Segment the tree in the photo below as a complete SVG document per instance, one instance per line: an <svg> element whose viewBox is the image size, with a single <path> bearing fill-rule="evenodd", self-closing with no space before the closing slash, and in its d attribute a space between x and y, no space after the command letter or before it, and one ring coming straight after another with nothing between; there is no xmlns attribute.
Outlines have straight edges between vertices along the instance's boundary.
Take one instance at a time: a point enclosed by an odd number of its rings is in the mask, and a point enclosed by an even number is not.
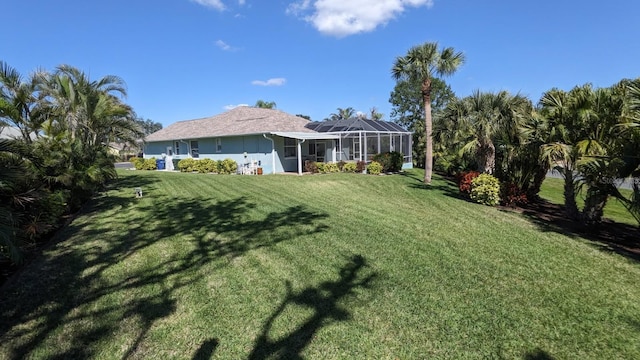
<svg viewBox="0 0 640 360"><path fill-rule="evenodd" d="M259 108L271 109L275 109L276 107L276 103L272 101L269 101L269 102L259 99L261 100L257 100L255 105L253 106Z"/></svg>
<svg viewBox="0 0 640 360"><path fill-rule="evenodd" d="M384 117L384 114L380 113L376 107L375 106L369 109L369 116L370 120L378 121L382 121Z"/></svg>
<svg viewBox="0 0 640 360"><path fill-rule="evenodd" d="M412 80L419 79L421 82L421 92L425 109L425 173L424 182L430 185L432 176L433 158L432 119L431 99L432 78L436 76L444 76L453 74L465 60L464 56L461 52L457 52L451 47L445 48L439 51L437 43L426 43L421 45L411 48L405 56L396 58L392 70L392 76L397 80Z"/></svg>
<svg viewBox="0 0 640 360"><path fill-rule="evenodd" d="M135 120L136 124L140 127L145 136L149 135L153 133L162 129L163 125L150 119L144 119L138 116Z"/></svg>
<svg viewBox="0 0 640 360"><path fill-rule="evenodd" d="M521 121L531 110L531 104L529 100L519 95L514 96L505 91L495 93L481 92L477 90L470 96L449 103L442 116L446 121L447 126L438 128L437 132L445 132L451 134L457 134L456 141L462 144L461 151L472 155L476 158L479 172L493 174L496 169L496 143L500 141L504 149L518 142L518 131Z"/></svg>
<svg viewBox="0 0 640 360"><path fill-rule="evenodd" d="M581 218L587 223L598 223L602 215L602 209L606 203L607 198L614 190L613 182L622 163L615 158L621 144L612 132L623 115L624 107L624 96L619 95L611 89L593 89L590 83L582 86L577 86L568 92L556 89L544 93L540 101L542 115L549 120L550 142L542 146L543 156L563 177L565 182L564 187L565 209L569 218L577 220ZM588 186L584 209L581 217L576 202L576 193L582 185Z"/></svg>
<svg viewBox="0 0 640 360"><path fill-rule="evenodd" d="M296 114L295 116L303 118L311 121L311 117L308 115L300 114Z"/></svg>
<svg viewBox="0 0 640 360"><path fill-rule="evenodd" d="M331 121L344 120L349 119L355 116L356 112L354 108L350 107L346 107L348 108L337 108L337 112L335 113L331 113L329 117L325 119L325 121L329 120Z"/></svg>
<svg viewBox="0 0 640 360"><path fill-rule="evenodd" d="M32 76L25 80L19 72L4 62L0 61L0 126L11 126L18 129L24 142L30 143L33 137L38 137L40 128L46 114L46 109L38 95L39 78L37 74Z"/></svg>
<svg viewBox="0 0 640 360"><path fill-rule="evenodd" d="M413 156L413 161L415 166L423 167L425 163L424 109L424 98L421 93L420 89L421 80L417 79L399 80L390 95L389 101L392 106L390 117L395 122L403 126L413 132L412 150ZM437 114L444 109L448 102L454 99L455 95L450 86L442 80L437 78L432 78L431 103L431 107L434 114L434 118L438 119ZM436 154L442 158L446 155L441 151L436 150Z"/></svg>

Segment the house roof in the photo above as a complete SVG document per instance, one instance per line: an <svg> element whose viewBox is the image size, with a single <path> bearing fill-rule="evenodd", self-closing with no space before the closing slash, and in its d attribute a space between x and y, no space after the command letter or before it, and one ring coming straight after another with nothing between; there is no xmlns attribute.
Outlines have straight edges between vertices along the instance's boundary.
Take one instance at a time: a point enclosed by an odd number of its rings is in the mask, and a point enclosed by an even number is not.
<svg viewBox="0 0 640 360"><path fill-rule="evenodd" d="M278 136L285 137L302 140L309 140L313 139L317 140L332 139L339 139L341 135L333 134L329 134L313 132L271 132L271 134Z"/></svg>
<svg viewBox="0 0 640 360"><path fill-rule="evenodd" d="M177 122L147 136L146 142L219 137L282 132L301 133L315 133L315 131L306 127L309 121L300 117L288 114L279 110L250 107L242 106L212 117Z"/></svg>
<svg viewBox="0 0 640 360"><path fill-rule="evenodd" d="M358 118L349 118L351 119L317 122L312 122L307 125L308 128L321 133L332 132L368 131L377 132L398 132L407 133L410 132L395 123L384 121L377 121Z"/></svg>

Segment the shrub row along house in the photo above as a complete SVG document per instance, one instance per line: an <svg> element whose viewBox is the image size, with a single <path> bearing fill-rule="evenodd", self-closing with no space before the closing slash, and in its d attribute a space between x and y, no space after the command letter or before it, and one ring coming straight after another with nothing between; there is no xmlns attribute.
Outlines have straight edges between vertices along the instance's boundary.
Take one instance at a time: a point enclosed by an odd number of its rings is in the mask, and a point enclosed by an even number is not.
<svg viewBox="0 0 640 360"><path fill-rule="evenodd" d="M321 162L354 161L370 161L375 154L392 151L403 153L403 168L412 168L411 148L411 133L394 123L361 119L355 119L321 122L311 122L303 118L285 113L279 110L249 107L238 107L213 117L191 120L179 121L148 136L144 148L144 158L159 158L169 154L173 159L196 158L208 158L216 160L231 158L241 167L256 163L267 173L296 172L301 175L305 160Z"/></svg>

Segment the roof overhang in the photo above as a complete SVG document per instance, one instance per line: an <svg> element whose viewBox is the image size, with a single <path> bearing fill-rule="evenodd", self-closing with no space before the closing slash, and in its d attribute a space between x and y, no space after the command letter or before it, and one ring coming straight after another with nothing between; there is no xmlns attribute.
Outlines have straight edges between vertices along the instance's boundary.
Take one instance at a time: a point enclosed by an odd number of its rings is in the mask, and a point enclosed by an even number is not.
<svg viewBox="0 0 640 360"><path fill-rule="evenodd" d="M296 132L270 132L270 134L278 136L292 138L302 140L316 140L335 139L339 139L341 135L335 134L318 133Z"/></svg>

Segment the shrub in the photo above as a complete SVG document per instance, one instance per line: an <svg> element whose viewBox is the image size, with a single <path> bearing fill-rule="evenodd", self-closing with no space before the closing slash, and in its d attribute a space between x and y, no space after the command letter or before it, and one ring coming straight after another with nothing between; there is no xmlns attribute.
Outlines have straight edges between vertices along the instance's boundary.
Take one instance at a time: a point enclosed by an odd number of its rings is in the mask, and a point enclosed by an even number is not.
<svg viewBox="0 0 640 360"><path fill-rule="evenodd" d="M305 163L305 171L313 174L314 173L318 173L318 168L315 161L306 160Z"/></svg>
<svg viewBox="0 0 640 360"><path fill-rule="evenodd" d="M456 178L460 192L464 194L469 194L471 190L471 184L474 179L480 175L480 173L476 171L467 171L456 174Z"/></svg>
<svg viewBox="0 0 640 360"><path fill-rule="evenodd" d="M403 159L403 154L399 152L388 152L377 154L373 157L373 161L375 161L381 164L384 172L397 172L402 169Z"/></svg>
<svg viewBox="0 0 640 360"><path fill-rule="evenodd" d="M352 173L356 172L357 168L357 166L355 162L348 162L346 163L345 163L342 169L342 171Z"/></svg>
<svg viewBox="0 0 640 360"><path fill-rule="evenodd" d="M367 165L365 161L360 160L356 162L356 172L363 173L366 168Z"/></svg>
<svg viewBox="0 0 640 360"><path fill-rule="evenodd" d="M218 162L218 173L221 174L232 174L237 172L238 166L236 162L232 159L228 158L225 159Z"/></svg>
<svg viewBox="0 0 640 360"><path fill-rule="evenodd" d="M182 172L190 172L197 171L196 165L196 161L192 158L184 158L186 159L181 159L178 163L178 169Z"/></svg>
<svg viewBox="0 0 640 360"><path fill-rule="evenodd" d="M345 171L343 170L344 168L344 164L345 166L346 162L342 160L340 160L337 164L338 167L340 172Z"/></svg>
<svg viewBox="0 0 640 360"><path fill-rule="evenodd" d="M512 183L506 183L501 186L501 198L503 205L513 207L517 205L519 206L528 204L528 200L526 192L522 191L516 184Z"/></svg>
<svg viewBox="0 0 640 360"><path fill-rule="evenodd" d="M315 162L315 166L317 167L317 171L320 173L325 173L325 168L326 164L322 162Z"/></svg>
<svg viewBox="0 0 640 360"><path fill-rule="evenodd" d="M144 160L142 166L142 170L156 170L157 168L156 159L152 157L152 158Z"/></svg>
<svg viewBox="0 0 640 360"><path fill-rule="evenodd" d="M324 173L334 173L341 172L337 163L325 163L324 166Z"/></svg>
<svg viewBox="0 0 640 360"><path fill-rule="evenodd" d="M196 160L195 162L197 171L201 173L205 173L218 172L218 163L216 160L205 158L206 159Z"/></svg>
<svg viewBox="0 0 640 360"><path fill-rule="evenodd" d="M471 187L470 198L479 203L491 206L494 206L498 204L500 200L500 183L498 179L489 174L481 174L471 181Z"/></svg>
<svg viewBox="0 0 640 360"><path fill-rule="evenodd" d="M367 167L367 173L368 173L372 175L379 175L383 170L383 165L376 161L372 161Z"/></svg>
<svg viewBox="0 0 640 360"><path fill-rule="evenodd" d="M130 160L130 161L136 169L137 170L141 170L143 169L145 160L143 158L133 157Z"/></svg>

